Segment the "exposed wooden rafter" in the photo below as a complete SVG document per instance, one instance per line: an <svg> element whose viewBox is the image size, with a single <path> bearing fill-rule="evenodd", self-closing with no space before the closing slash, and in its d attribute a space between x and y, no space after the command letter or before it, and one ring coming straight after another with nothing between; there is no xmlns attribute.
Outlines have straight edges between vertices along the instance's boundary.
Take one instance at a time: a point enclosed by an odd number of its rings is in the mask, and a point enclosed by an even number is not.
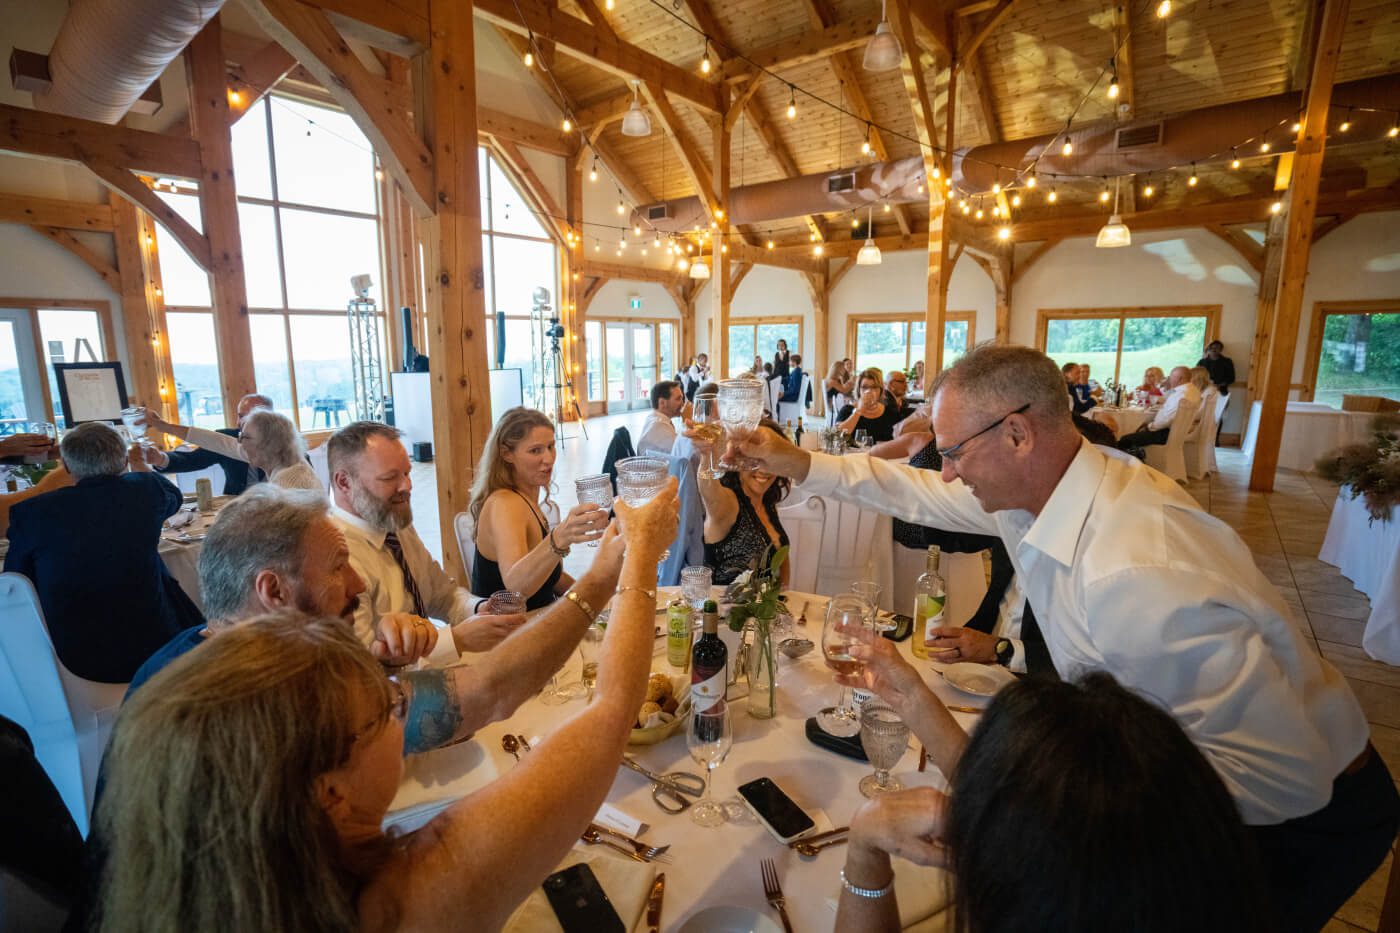
<svg viewBox="0 0 1400 933"><path fill-rule="evenodd" d="M135 175L123 168L97 161L90 161L85 164L110 189L144 210L172 235L203 270L210 271L212 264L210 245L208 239L161 199Z"/></svg>
<svg viewBox="0 0 1400 933"><path fill-rule="evenodd" d="M1221 224L1209 223L1204 225L1207 230L1227 243L1253 268L1259 273L1263 273L1265 260L1263 247L1256 242L1241 230Z"/></svg>
<svg viewBox="0 0 1400 933"><path fill-rule="evenodd" d="M517 145L505 139L495 139L495 147L498 153L536 209L542 212L545 216L538 218L543 226L552 232L562 248L567 245L566 236L568 225L564 219L565 215Z"/></svg>
<svg viewBox="0 0 1400 933"><path fill-rule="evenodd" d="M710 171L697 147L689 138L683 122L661 86L650 81L642 85L644 93L660 121L673 140L683 168L704 205L708 216L715 220L714 213L723 193L716 190Z"/></svg>
<svg viewBox="0 0 1400 933"><path fill-rule="evenodd" d="M0 193L0 222L56 227L65 229L110 232L114 227L114 219L109 205L44 198L16 194Z"/></svg>
<svg viewBox="0 0 1400 933"><path fill-rule="evenodd" d="M235 122L240 118L297 65L297 60L279 43L274 41L268 43L246 60L230 70L229 88L237 94L231 95L229 103L230 119Z"/></svg>
<svg viewBox="0 0 1400 933"><path fill-rule="evenodd" d="M77 162L94 161L155 175L197 179L202 171L199 144L187 137L144 131L28 109L0 103L0 150Z"/></svg>
<svg viewBox="0 0 1400 933"><path fill-rule="evenodd" d="M978 49L1003 21L1010 12L1015 0L1000 0L986 19L977 25L971 36L963 43L958 48L954 64L955 69L963 68L975 55Z"/></svg>
<svg viewBox="0 0 1400 933"><path fill-rule="evenodd" d="M878 17L870 16L842 22L834 22L816 31L809 31L796 38L746 53L743 59L734 58L725 63L719 71L727 82L734 83L747 80L759 72L758 66L771 72L782 72L813 61L819 61L835 53L865 47L879 22Z"/></svg>
<svg viewBox="0 0 1400 933"><path fill-rule="evenodd" d="M1020 260L1013 264L1010 283L1014 285L1033 265L1062 241L1064 237L1053 237L1044 241L1031 252L1027 254Z"/></svg>
<svg viewBox="0 0 1400 933"><path fill-rule="evenodd" d="M79 239L66 229L48 226L30 225L32 229L67 250L91 268L113 291L121 292L121 280L117 270L106 258Z"/></svg>
<svg viewBox="0 0 1400 933"><path fill-rule="evenodd" d="M584 277L606 280L619 279L657 283L668 286L683 286L688 280L686 275L678 271L634 264L611 262L603 262L584 259L579 265L579 273Z"/></svg>
<svg viewBox="0 0 1400 933"><path fill-rule="evenodd" d="M1119 96L1117 104L1117 117L1122 120L1128 120L1134 118L1136 105L1135 84L1135 58L1132 37L1132 16L1129 0L1118 0L1114 14L1114 34L1116 53L1115 64L1119 85Z"/></svg>

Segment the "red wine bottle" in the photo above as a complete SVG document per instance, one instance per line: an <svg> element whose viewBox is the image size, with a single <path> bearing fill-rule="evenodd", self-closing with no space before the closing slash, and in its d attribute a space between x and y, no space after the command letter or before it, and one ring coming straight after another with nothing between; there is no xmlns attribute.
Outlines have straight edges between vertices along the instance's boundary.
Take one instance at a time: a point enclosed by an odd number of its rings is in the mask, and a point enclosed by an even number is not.
<svg viewBox="0 0 1400 933"><path fill-rule="evenodd" d="M725 703L727 676L727 648L717 634L718 622L718 609L714 600L706 600L702 612L702 633L692 649L692 680L691 693L693 710L698 713Z"/></svg>

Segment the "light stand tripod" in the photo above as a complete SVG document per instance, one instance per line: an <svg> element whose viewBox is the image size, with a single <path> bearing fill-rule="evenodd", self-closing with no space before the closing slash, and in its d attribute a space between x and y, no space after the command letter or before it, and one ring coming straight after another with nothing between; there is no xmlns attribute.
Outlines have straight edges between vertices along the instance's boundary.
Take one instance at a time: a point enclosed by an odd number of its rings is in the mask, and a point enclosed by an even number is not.
<svg viewBox="0 0 1400 933"><path fill-rule="evenodd" d="M563 433L563 418L565 406L561 390L568 388L572 409L585 439L588 439L584 418L578 403L572 380L563 364L561 345L558 337L551 337L551 364L556 378L553 384L554 394L554 414L556 437L561 440L566 439Z"/></svg>

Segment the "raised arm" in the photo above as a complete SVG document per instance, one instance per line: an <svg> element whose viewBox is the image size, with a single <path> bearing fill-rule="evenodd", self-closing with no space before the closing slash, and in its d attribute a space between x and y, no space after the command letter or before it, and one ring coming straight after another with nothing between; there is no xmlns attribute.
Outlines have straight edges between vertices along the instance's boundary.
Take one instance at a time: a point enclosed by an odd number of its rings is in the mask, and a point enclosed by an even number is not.
<svg viewBox="0 0 1400 933"><path fill-rule="evenodd" d="M360 902L360 916L364 929L456 930L468 916L474 928L498 929L518 903L557 865L593 816L614 781L618 764L644 693L653 647L656 566L660 554L673 539L678 522L675 478L651 503L634 510L621 501L616 506L627 536L627 549L606 635L601 647L594 698L516 765L490 785L455 804L399 846L366 887Z"/></svg>

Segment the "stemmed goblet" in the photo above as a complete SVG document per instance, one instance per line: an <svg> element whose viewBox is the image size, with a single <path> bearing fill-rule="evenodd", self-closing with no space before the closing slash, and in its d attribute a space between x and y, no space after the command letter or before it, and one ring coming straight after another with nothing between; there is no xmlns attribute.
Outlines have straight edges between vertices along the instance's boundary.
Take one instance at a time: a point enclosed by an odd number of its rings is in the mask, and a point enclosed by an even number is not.
<svg viewBox="0 0 1400 933"><path fill-rule="evenodd" d="M832 670L843 675L858 675L864 668L864 664L850 655L850 647L868 642L873 631L865 599L851 593L834 596L829 603L822 634L822 648L825 661ZM832 735L851 738L860 732L860 721L850 702L850 690L843 685L838 706L823 709L817 716L818 723L822 729Z"/></svg>
<svg viewBox="0 0 1400 933"><path fill-rule="evenodd" d="M717 397L721 422L730 440L741 441L749 437L757 428L762 418L765 386L762 382L750 379L730 379L720 383ZM739 456L732 462L721 461L720 466L727 470L756 470L760 464L751 458Z"/></svg>
<svg viewBox="0 0 1400 933"><path fill-rule="evenodd" d="M860 781L859 790L867 798L901 790L903 786L899 780L890 777L889 772L901 759L907 747L910 730L890 706L869 702L862 711L860 735L862 746L869 761L875 769L874 773L865 777Z"/></svg>
<svg viewBox="0 0 1400 933"><path fill-rule="evenodd" d="M634 457L620 460L615 464L618 471L617 486L618 496L631 507L638 507L644 505L656 496L666 484L669 471L668 461L657 458ZM671 555L668 547L660 556L660 561L664 561Z"/></svg>
<svg viewBox="0 0 1400 933"><path fill-rule="evenodd" d="M726 758L733 744L732 724L726 702L721 699L705 709L693 711L687 719L687 747L692 758L706 769L706 796L691 807L691 819L700 826L710 827L721 825L728 820L725 805L714 800L712 790L714 769Z"/></svg>
<svg viewBox="0 0 1400 933"><path fill-rule="evenodd" d="M701 477L712 479L720 479L725 471L717 466L716 461L715 448L723 443L725 436L724 429L720 422L719 396L715 393L697 394L692 403L692 432L697 438L710 444L710 448L705 452L697 471Z"/></svg>
<svg viewBox="0 0 1400 933"><path fill-rule="evenodd" d="M594 504L606 511L611 509L613 498L612 478L606 474L597 474L576 479L576 493L579 504ZM597 538L587 542L588 547L595 548L599 546Z"/></svg>

